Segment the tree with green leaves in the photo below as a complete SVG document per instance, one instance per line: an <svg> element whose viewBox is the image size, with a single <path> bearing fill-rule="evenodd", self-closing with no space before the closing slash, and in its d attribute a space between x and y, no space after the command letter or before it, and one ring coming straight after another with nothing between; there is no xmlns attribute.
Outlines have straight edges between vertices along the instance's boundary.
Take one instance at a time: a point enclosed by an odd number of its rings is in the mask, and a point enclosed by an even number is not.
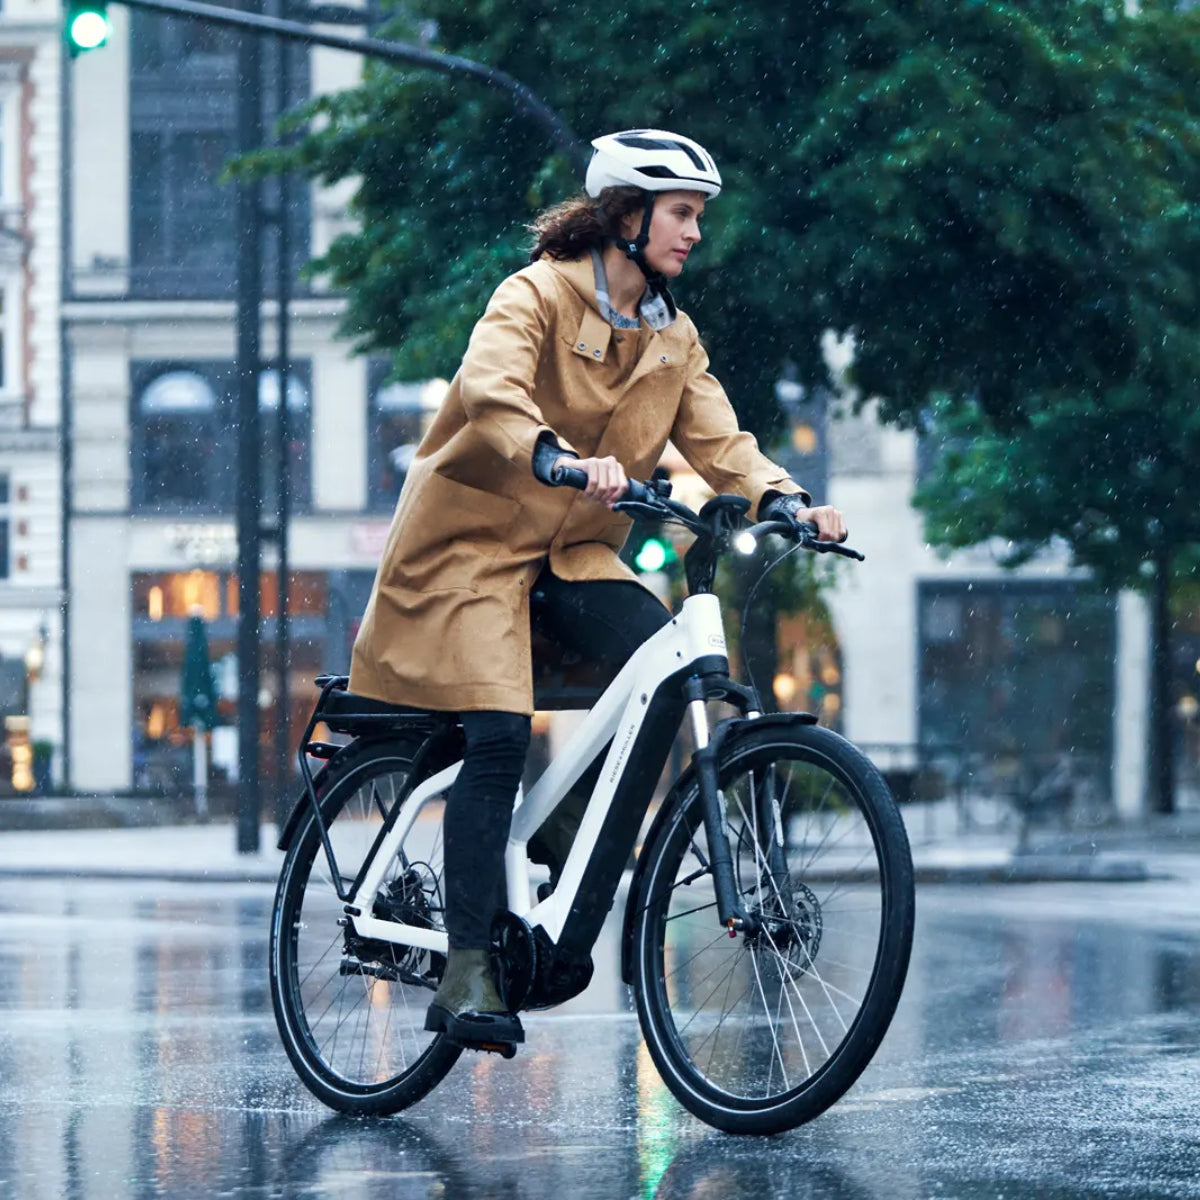
<svg viewBox="0 0 1200 1200"><path fill-rule="evenodd" d="M962 510L961 463L980 476L1002 463L983 458L986 447L1004 448L1008 500L1051 496L1055 510L1021 522L1023 541L1058 535L1099 571L1103 544L1131 550L1127 517L1160 521L1173 552L1195 534L1165 513L1170 506L1200 510L1189 479L1172 492L1192 443L1186 411L1197 331L1200 13L1155 0L835 0L786 7L769 0L697 0L685 8L656 1L595 11L551 0L426 0L420 16L434 23L438 47L494 66L527 83L581 134L638 126L678 128L713 151L727 188L708 210L705 241L678 286L679 301L694 317L744 425L769 438L780 420L772 389L783 368L810 387L825 381L819 337L827 329L856 331L855 385L878 399L883 418L913 428L935 415L942 430L980 443L966 459L949 457L925 496L933 533L944 545L1012 528L988 499L970 522ZM339 237L316 265L350 299L343 329L364 350L389 352L402 379L451 373L492 288L525 260L526 224L539 209L579 188L578 177L503 97L462 80L369 64L361 87L318 100L296 119L304 133L287 153L263 158L323 181L359 180L352 207L360 228ZM1086 483L1036 482L1035 462L1055 465L1054 441L1087 420L1073 457ZM1138 583L1157 550L1143 555L1105 580ZM401 19L391 32L412 36Z"/></svg>

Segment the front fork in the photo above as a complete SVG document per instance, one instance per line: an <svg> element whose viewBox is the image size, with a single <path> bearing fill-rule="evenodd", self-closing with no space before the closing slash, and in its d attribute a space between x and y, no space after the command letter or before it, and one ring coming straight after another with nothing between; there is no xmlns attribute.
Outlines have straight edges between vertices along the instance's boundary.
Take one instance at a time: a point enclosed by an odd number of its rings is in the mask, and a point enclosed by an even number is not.
<svg viewBox="0 0 1200 1200"><path fill-rule="evenodd" d="M730 846L730 832L725 813L725 800L719 786L717 756L719 747L711 743L705 696L689 688L688 709L695 746L693 760L696 770L719 918L731 937L739 933L754 934L758 928L758 920L746 913L740 902Z"/></svg>

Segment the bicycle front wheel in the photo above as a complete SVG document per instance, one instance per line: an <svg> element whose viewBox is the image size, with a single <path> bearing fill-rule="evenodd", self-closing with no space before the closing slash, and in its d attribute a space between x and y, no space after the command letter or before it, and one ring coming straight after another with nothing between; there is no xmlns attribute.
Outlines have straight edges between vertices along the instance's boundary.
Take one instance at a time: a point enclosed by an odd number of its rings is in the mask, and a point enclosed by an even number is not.
<svg viewBox="0 0 1200 1200"><path fill-rule="evenodd" d="M834 733L811 725L765 723L762 729L747 728L723 747L718 768L740 906L750 919L749 930L732 938L719 922L699 793L694 780L672 794L649 841L633 908L634 979L640 1023L655 1064L676 1098L705 1122L732 1133L770 1134L794 1127L822 1113L852 1085L879 1046L900 997L910 953L914 916L914 886L910 852L902 820L883 779L864 756Z"/></svg>
<svg viewBox="0 0 1200 1200"><path fill-rule="evenodd" d="M425 1012L445 966L444 956L427 950L357 936L350 928L333 882L315 814L308 812L293 837L282 869L274 907L270 954L270 982L277 1023L286 1051L304 1084L327 1105L348 1114L393 1113L419 1100L443 1078L462 1052L440 1036L424 1032ZM334 763L318 795L343 885L348 887L371 852L388 814L406 799L416 781L412 768L414 746L367 744ZM432 929L444 929L442 830L443 796L427 799L392 862L375 903L375 916Z"/></svg>

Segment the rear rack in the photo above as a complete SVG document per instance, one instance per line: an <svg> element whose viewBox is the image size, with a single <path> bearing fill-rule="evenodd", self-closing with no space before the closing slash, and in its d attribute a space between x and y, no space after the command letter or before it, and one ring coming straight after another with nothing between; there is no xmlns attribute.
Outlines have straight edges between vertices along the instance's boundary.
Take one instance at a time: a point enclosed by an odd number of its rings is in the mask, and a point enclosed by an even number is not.
<svg viewBox="0 0 1200 1200"><path fill-rule="evenodd" d="M330 760L343 747L311 740L317 723L325 723L332 731L370 735L400 730L433 734L437 727L437 717L428 711L402 708L348 693L349 676L325 674L314 680L321 692L301 739L298 760L306 794L316 821L336 892L343 903L347 903L357 890L380 840L390 828L400 804L394 805L390 813L384 812L384 825L371 852L365 859L349 888L344 887L323 813L322 814L308 757ZM430 748L427 740L419 750L413 765L415 774Z"/></svg>

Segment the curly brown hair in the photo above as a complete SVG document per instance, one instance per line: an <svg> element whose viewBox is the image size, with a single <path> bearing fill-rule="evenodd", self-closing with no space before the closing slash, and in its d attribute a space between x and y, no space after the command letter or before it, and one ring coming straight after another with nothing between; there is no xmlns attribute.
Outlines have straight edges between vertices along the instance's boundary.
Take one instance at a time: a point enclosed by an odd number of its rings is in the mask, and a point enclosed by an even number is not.
<svg viewBox="0 0 1200 1200"><path fill-rule="evenodd" d="M577 259L593 249L602 249L620 235L622 222L628 215L641 212L645 203L643 190L635 187L606 187L596 199L582 193L544 211L528 226L535 239L530 252L530 262L535 262L544 255L559 261Z"/></svg>

